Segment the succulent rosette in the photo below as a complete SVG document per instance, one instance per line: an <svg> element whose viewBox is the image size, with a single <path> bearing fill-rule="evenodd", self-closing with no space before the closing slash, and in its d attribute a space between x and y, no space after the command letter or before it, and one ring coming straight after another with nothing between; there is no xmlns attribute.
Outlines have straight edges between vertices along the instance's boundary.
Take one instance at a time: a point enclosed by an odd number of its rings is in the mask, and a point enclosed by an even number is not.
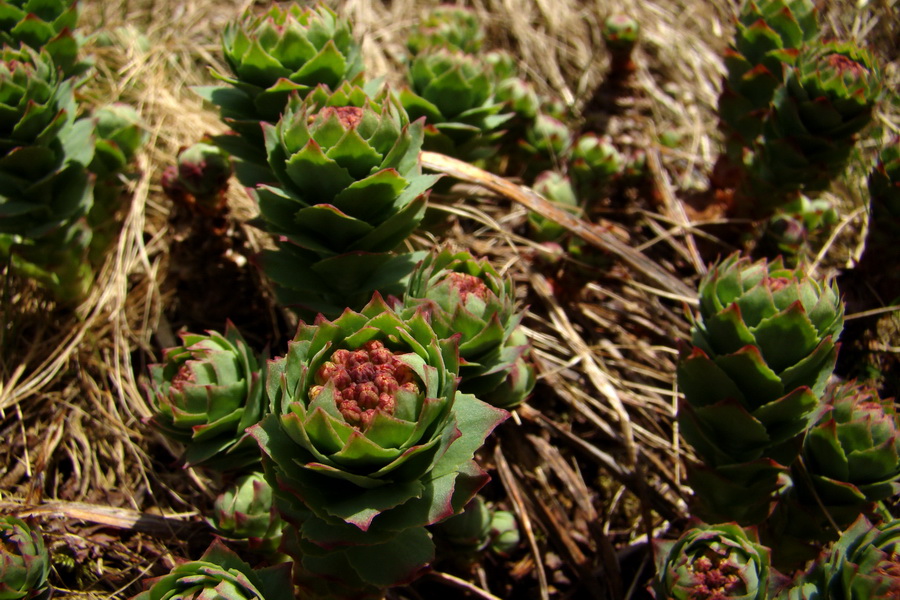
<svg viewBox="0 0 900 600"><path fill-rule="evenodd" d="M507 555L517 547L520 538L516 518L509 512L492 508L479 496L475 496L466 506L462 512L436 525L432 530L441 543L445 546L447 552L473 558L479 553L487 549L502 555Z"/></svg>
<svg viewBox="0 0 900 600"><path fill-rule="evenodd" d="M399 92L398 97L411 119L424 117L426 121L425 149L437 151L464 158L478 158L488 146L496 141L502 133L498 128L513 115L501 113L505 105L496 99L493 69L477 56L445 48L437 48L417 55L409 68L409 86Z"/></svg>
<svg viewBox="0 0 900 600"><path fill-rule="evenodd" d="M176 164L167 168L162 177L162 186L167 195L175 201L185 203L198 213L211 217L219 216L225 211L228 183L234 171L229 154L219 147L203 140L182 149L178 154Z"/></svg>
<svg viewBox="0 0 900 600"><path fill-rule="evenodd" d="M478 16L472 9L447 4L435 7L423 18L417 21L414 28L409 32L406 42L407 48L412 56L433 48L442 47L450 48L474 55L480 51L484 38L484 33Z"/></svg>
<svg viewBox="0 0 900 600"><path fill-rule="evenodd" d="M537 173L544 170L554 170L565 164L569 157L573 141L572 134L567 126L560 120L542 111L527 127L524 134L524 138L518 141L519 149L524 152L526 176L530 173Z"/></svg>
<svg viewBox="0 0 900 600"><path fill-rule="evenodd" d="M768 109L776 91L782 84L785 69L794 63L799 49L818 36L817 12L813 0L747 0L742 4L736 26L734 43L725 53L726 75L719 101L719 114L728 137L729 151L735 160L740 160L740 149L751 144L761 132Z"/></svg>
<svg viewBox="0 0 900 600"><path fill-rule="evenodd" d="M290 600L294 598L290 564L286 563L271 567L255 570L219 540L215 540L198 561L186 562L173 568L169 574L145 581L146 590L136 596L134 600L190 600L202 598L219 598L223 600Z"/></svg>
<svg viewBox="0 0 900 600"><path fill-rule="evenodd" d="M523 402L534 386L533 369L523 359L530 346L519 328L524 312L516 310L515 289L511 276L501 276L487 260L477 260L467 252L453 252L447 249L432 252L415 268L403 299L402 313L408 315L421 310L427 315L436 334L443 339L459 335L460 389L496 406L510 408Z"/></svg>
<svg viewBox="0 0 900 600"><path fill-rule="evenodd" d="M274 413L251 430L263 452L266 475L276 492L276 506L293 524L302 556L298 558L312 585L346 585L364 590L385 588L414 578L433 557L434 547L424 527L459 513L488 477L471 459L490 431L506 417L506 413L456 391L457 355L454 340L439 340L421 313L402 320L377 294L361 312L347 310L334 322L319 318L314 325L301 325L285 356L269 364L268 393Z"/></svg>
<svg viewBox="0 0 900 600"><path fill-rule="evenodd" d="M777 491L787 483L788 467L799 454L802 436L821 414L820 398L836 359L836 340L843 326L843 306L835 286L810 278L800 269L785 269L781 260L752 262L736 253L712 267L699 286L700 310L692 329L692 343L681 346L677 375L685 400L679 404L678 419L683 437L692 445L704 464L692 465L689 479L707 519L736 520L743 524L758 523L769 515Z"/></svg>
<svg viewBox="0 0 900 600"><path fill-rule="evenodd" d="M415 261L410 255L391 252L417 227L425 212L426 192L438 177L422 174L418 156L423 137L422 121L410 123L404 110L389 93L370 99L362 89L346 84L333 93L321 87L304 100L295 95L278 124L264 126L269 163L279 184L259 186L256 190L260 211L259 225L279 237L279 250L265 253L262 267L276 284L279 299L305 316L320 312L334 318L346 307L358 309L370 299L374 290L393 295L400 292Z"/></svg>
<svg viewBox="0 0 900 600"><path fill-rule="evenodd" d="M544 171L537 176L532 187L541 196L576 216L581 217L583 211L579 206L579 202L570 177L554 171ZM566 234L568 230L557 222L534 212L529 212L527 218L532 238L540 242L555 242L561 240Z"/></svg>
<svg viewBox="0 0 900 600"><path fill-rule="evenodd" d="M856 135L871 122L874 109L882 94L883 84L880 69L875 58L870 52L851 43L829 42L809 45L798 57L794 65L788 71L785 84L774 94L772 115L767 119L763 141L755 152L749 168L755 179L786 193L797 190L816 191L824 189L847 165L856 141ZM774 201L762 198L757 202L764 208Z"/></svg>
<svg viewBox="0 0 900 600"><path fill-rule="evenodd" d="M0 0L0 44L14 48L23 44L39 51L44 49L67 78L85 71L89 64L77 61L81 42L75 33L79 15L77 0L47 0L40 2L29 0Z"/></svg>
<svg viewBox="0 0 900 600"><path fill-rule="evenodd" d="M769 596L770 586L774 586L776 577L770 566L770 550L761 545L752 530L746 530L733 523L712 525L698 524L685 531L677 540L668 542L656 542L656 553L657 573L650 589L658 600L693 600L701 598L715 599L766 600Z"/></svg>
<svg viewBox="0 0 900 600"><path fill-rule="evenodd" d="M843 325L843 306L835 284L821 282L805 275L801 269L786 269L781 260L752 262L748 258L733 254L713 267L699 285L700 309L692 329L692 344L682 347L678 370L678 382L686 398L679 411L679 422L685 437L709 464L718 465L739 463L767 457L788 465L800 450L794 442L818 416L819 398L832 371L836 355L835 343Z"/></svg>
<svg viewBox="0 0 900 600"><path fill-rule="evenodd" d="M588 197L624 170L624 158L612 143L608 136L602 136L589 132L578 137L572 147L568 172L583 196Z"/></svg>
<svg viewBox="0 0 900 600"><path fill-rule="evenodd" d="M254 158L254 149L262 157L262 141L259 122L275 123L285 109L291 94L307 95L320 84L336 89L342 82L356 80L362 71L362 61L359 47L353 36L350 23L322 4L311 7L289 4L283 6L275 5L260 16L248 11L240 21L227 25L222 38L223 54L233 74L227 75L213 71L213 76L228 85L196 88L198 94L220 107L222 119L249 144L249 154L244 153L244 158Z"/></svg>
<svg viewBox="0 0 900 600"><path fill-rule="evenodd" d="M50 560L40 531L19 518L11 516L0 516L0 598L7 600L42 600L50 597L50 590L47 583L50 567Z"/></svg>
<svg viewBox="0 0 900 600"><path fill-rule="evenodd" d="M241 476L222 492L215 501L212 514L208 520L211 526L224 538L246 544L250 549L273 553L278 548L284 523L274 509L273 500L273 491L261 472L252 472Z"/></svg>
<svg viewBox="0 0 900 600"><path fill-rule="evenodd" d="M900 593L900 520L894 519L875 525L864 517L860 517L843 533L827 554L814 565L806 577L806 589L816 586L808 598L826 600L885 600L897 598Z"/></svg>
<svg viewBox="0 0 900 600"><path fill-rule="evenodd" d="M133 160L135 155L146 139L146 134L143 130L140 116L132 106L122 103L115 103L98 108L92 115L95 123L95 148L94 157L89 169L100 177L109 177L121 171Z"/></svg>
<svg viewBox="0 0 900 600"><path fill-rule="evenodd" d="M155 413L149 421L166 436L185 445L184 459L186 466L201 465L220 470L237 470L259 461L259 453L254 441L244 431L259 422L265 411L264 394L265 362L250 349L237 329L229 323L224 335L214 331L203 334L186 333L182 335L182 345L166 350L163 362L150 367L151 379L147 390Z"/></svg>
<svg viewBox="0 0 900 600"><path fill-rule="evenodd" d="M610 75L613 79L626 75L634 70L634 65L631 58L634 49L638 41L640 29L638 22L633 18L624 14L613 14L604 21L601 27L601 35L610 54Z"/></svg>

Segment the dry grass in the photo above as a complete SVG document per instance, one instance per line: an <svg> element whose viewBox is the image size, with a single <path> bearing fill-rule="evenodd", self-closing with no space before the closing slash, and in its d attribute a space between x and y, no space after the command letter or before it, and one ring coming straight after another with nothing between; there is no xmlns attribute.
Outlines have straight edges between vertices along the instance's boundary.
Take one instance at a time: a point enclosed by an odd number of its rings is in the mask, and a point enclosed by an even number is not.
<svg viewBox="0 0 900 600"><path fill-rule="evenodd" d="M591 114L582 114L607 70L598 24L614 10L634 15L643 27L633 94L617 105L605 125L619 145L647 150L654 185L632 191L627 205L598 198L598 229L581 224L575 232L605 250L586 253L591 261L547 267L537 246L519 235L527 212L516 193L461 186L463 194L434 199L449 220L441 238L427 233L413 239L420 248L443 242L472 249L513 274L520 287L540 380L535 395L494 437L482 457L495 475L485 495L518 514L527 541L506 563L493 559L470 570L428 577L409 597L459 597L463 588L476 596L613 598L640 597L651 568L643 542L687 516L681 448L675 424L674 343L688 334L683 311L712 248L726 253L729 246L710 241L707 224L687 221L680 197L702 188L719 150L714 109L723 68L719 55L730 39L733 5L722 0L472 0L490 30L490 44L512 50L537 86L562 98L590 126ZM7 281L2 303L0 386L0 509L43 516L58 561L53 580L65 595L127 598L138 590L141 576L163 573L178 557L195 557L208 537L197 512L210 504L217 486L204 475L173 468L175 454L141 422L150 413L139 382L179 328L223 327L201 321L173 282L169 251L177 238L168 221L169 205L159 188L159 176L181 147L224 127L189 87L210 82L207 65L222 69L218 37L225 24L254 2L121 0L83 3L82 24L108 33L110 44L91 44L97 74L82 91L88 102L125 101L138 107L150 136L131 181L120 241L108 257L93 294L75 313L60 310L25 281ZM404 32L431 3L421 0L347 0L329 3L354 20L371 74L395 78ZM868 40L889 64L888 80L898 89L897 0L845 1L825 3L824 21L834 33ZM849 209L844 237L823 247L820 270L847 263L864 226L859 169L839 188ZM251 251L265 243L258 231L240 224L255 211L245 192L234 186L228 202ZM291 331L271 304L255 323L255 342L281 343ZM899 108L886 106L879 118L886 132L900 133ZM682 134L678 149L662 148L656 141L661 131ZM663 275L640 269L641 258Z"/></svg>

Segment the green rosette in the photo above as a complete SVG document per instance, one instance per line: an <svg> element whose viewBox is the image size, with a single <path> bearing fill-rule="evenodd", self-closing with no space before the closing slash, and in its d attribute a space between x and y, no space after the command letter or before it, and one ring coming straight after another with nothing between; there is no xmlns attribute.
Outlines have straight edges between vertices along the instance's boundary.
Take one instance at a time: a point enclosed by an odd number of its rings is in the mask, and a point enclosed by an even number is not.
<svg viewBox="0 0 900 600"><path fill-rule="evenodd" d="M295 598L291 575L291 565L287 563L261 569L254 569L220 541L216 539L199 560L187 562L174 567L169 574L145 581L146 590L136 596L134 600L191 600L203 598L215 598L223 600L291 600Z"/></svg>
<svg viewBox="0 0 900 600"><path fill-rule="evenodd" d="M251 472L236 479L216 498L211 516L207 520L220 536L234 543L244 545L249 549L270 554L276 551L281 540L281 534L284 524L280 517L274 509L273 491L261 472Z"/></svg>
<svg viewBox="0 0 900 600"><path fill-rule="evenodd" d="M162 363L150 366L150 382L146 389L155 413L148 422L169 438L185 445L184 460L186 466L202 465L217 470L237 470L259 462L259 453L253 439L248 436L246 429L259 422L265 413L264 389L265 361L250 349L237 329L229 323L224 335L212 330L205 335L188 333L182 334L182 345L167 350Z"/></svg>
<svg viewBox="0 0 900 600"><path fill-rule="evenodd" d="M693 526L683 533L677 540L669 542L656 542L656 561L657 571L651 590L657 600L693 600L701 598L714 598L724 600L768 600L770 588L774 588L779 580L770 565L770 550L759 543L753 530L746 530L733 523L709 525L700 523Z"/></svg>
<svg viewBox="0 0 900 600"><path fill-rule="evenodd" d="M83 73L89 66L88 62L77 60L82 41L76 32L79 16L77 0L5 0L0 3L0 44L13 48L25 45L38 51L45 50L67 78Z"/></svg>
<svg viewBox="0 0 900 600"><path fill-rule="evenodd" d="M227 85L194 88L196 92L219 108L223 121L239 134L239 138L222 137L221 141L232 154L259 163L264 163L264 150L260 122L276 123L293 93L304 97L320 84L335 89L346 81L359 81L362 70L362 59L359 46L354 38L351 24L322 3L309 8L297 4L273 5L267 12L258 15L248 11L239 21L227 24L222 37L222 50L231 73L225 74L212 70L213 76Z"/></svg>
<svg viewBox="0 0 900 600"><path fill-rule="evenodd" d="M418 20L407 36L406 45L409 53L413 56L432 49L442 47L454 49L469 54L477 54L481 50L485 35L479 17L471 8L447 5L441 5L431 9L422 19Z"/></svg>
<svg viewBox="0 0 900 600"><path fill-rule="evenodd" d="M333 322L320 317L314 325L302 325L284 357L271 362L267 387L273 413L251 431L263 452L266 475L276 492L276 506L292 524L293 547L311 590L346 586L368 594L413 579L433 559L434 545L424 527L459 513L489 477L471 459L490 431L508 415L456 389L458 362L454 341L440 341L421 313L404 320L376 295L360 313L348 310Z"/></svg>
<svg viewBox="0 0 900 600"><path fill-rule="evenodd" d="M481 158L486 155L487 149L503 135L499 127L512 117L512 113L501 113L505 105L495 97L495 80L492 67L476 56L445 48L435 48L417 55L413 60L409 70L409 86L400 90L398 97L411 119L425 118L426 125L424 149L443 153L465 159Z"/></svg>
<svg viewBox="0 0 900 600"><path fill-rule="evenodd" d="M530 347L519 326L525 313L517 310L514 284L511 277L500 275L487 260L477 260L467 252L453 252L447 249L432 252L415 268L403 299L403 315L411 315L418 311L426 314L436 334L443 339L458 335L460 364L460 389L496 406L510 408L523 402L534 386L533 368L523 359Z"/></svg>
<svg viewBox="0 0 900 600"><path fill-rule="evenodd" d="M410 123L404 109L387 93L371 99L362 89L346 84L333 93L321 87L304 99L294 95L278 125L264 125L269 164L278 184L258 186L255 191L261 212L257 224L279 238L279 250L263 253L262 267L275 284L279 300L307 318L320 312L334 318L347 307L359 310L376 290L386 294L400 294L417 257L393 252L418 225L424 214L427 192L438 177L422 174L418 156L424 138L422 121Z"/></svg>
<svg viewBox="0 0 900 600"><path fill-rule="evenodd" d="M46 600L50 595L50 589L47 584L50 567L50 560L40 531L19 518L11 516L0 516L0 600Z"/></svg>

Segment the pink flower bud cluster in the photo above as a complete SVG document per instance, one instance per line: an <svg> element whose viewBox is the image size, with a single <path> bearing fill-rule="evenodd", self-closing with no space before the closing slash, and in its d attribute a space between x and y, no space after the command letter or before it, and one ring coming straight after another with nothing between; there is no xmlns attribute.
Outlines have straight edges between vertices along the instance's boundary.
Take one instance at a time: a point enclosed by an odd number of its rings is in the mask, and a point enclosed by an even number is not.
<svg viewBox="0 0 900 600"><path fill-rule="evenodd" d="M171 388L181 391L188 385L196 381L196 376L188 363L186 363L181 366L172 379L170 384Z"/></svg>
<svg viewBox="0 0 900 600"><path fill-rule="evenodd" d="M328 381L332 382L334 389L334 398L338 409L348 424L363 429L367 428L376 414L381 411L391 416L396 408L396 393L401 390L419 394L419 389L414 379L413 371L381 342L374 340L366 343L362 348L354 350L338 349L332 355L331 360L324 363L317 371L315 377L316 384L310 388L310 399L314 400L321 392Z"/></svg>
<svg viewBox="0 0 900 600"><path fill-rule="evenodd" d="M362 108L350 106L338 107L328 106L319 111L316 118L319 120L324 121L334 113L342 125L347 129L353 129L357 127L362 120L363 110Z"/></svg>
<svg viewBox="0 0 900 600"><path fill-rule="evenodd" d="M746 585L739 575L740 568L727 559L719 557L711 558L707 556L702 556L693 562L693 570L697 581L692 588L690 598L698 600L724 600L746 593Z"/></svg>
<svg viewBox="0 0 900 600"><path fill-rule="evenodd" d="M489 290L482 279L476 276L458 272L451 272L445 278L451 287L459 291L461 300L465 302L469 294L473 294L480 299L484 300L489 292Z"/></svg>

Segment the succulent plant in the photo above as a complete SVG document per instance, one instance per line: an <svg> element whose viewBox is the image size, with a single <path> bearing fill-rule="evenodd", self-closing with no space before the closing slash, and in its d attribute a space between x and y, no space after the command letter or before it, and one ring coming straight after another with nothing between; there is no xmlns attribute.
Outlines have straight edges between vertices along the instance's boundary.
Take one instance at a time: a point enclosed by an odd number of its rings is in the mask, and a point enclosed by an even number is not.
<svg viewBox="0 0 900 600"><path fill-rule="evenodd" d="M448 5L440 5L430 10L424 18L417 20L414 27L407 36L406 45L411 55L415 56L423 52L434 48L443 47L461 51L470 54L475 54L480 51L484 38L484 33L478 16L473 10L463 7Z"/></svg>
<svg viewBox="0 0 900 600"><path fill-rule="evenodd" d="M245 543L250 549L270 553L276 551L280 542L282 529L284 524L273 505L273 491L261 472L252 472L241 476L220 494L215 501L209 523L220 535L232 541Z"/></svg>
<svg viewBox="0 0 900 600"><path fill-rule="evenodd" d="M544 171L537 176L532 187L538 194L576 216L581 216L582 211L578 204L578 198L569 177L554 171ZM527 218L532 238L540 242L551 242L558 241L568 232L562 225L535 212L529 212Z"/></svg>
<svg viewBox="0 0 900 600"><path fill-rule="evenodd" d="M488 146L496 141L501 134L498 128L510 118L511 114L501 114L504 105L495 98L495 82L492 69L478 57L444 48L439 48L417 55L412 62L409 73L410 86L400 90L398 97L411 119L425 117L426 125L425 149L441 152L462 158L479 158Z"/></svg>
<svg viewBox="0 0 900 600"><path fill-rule="evenodd" d="M255 443L244 431L259 422L266 411L263 394L265 362L249 348L238 330L229 323L224 335L212 330L205 335L189 333L182 334L182 345L166 350L163 362L150 367L151 378L147 391L155 413L149 421L166 436L186 446L184 457L186 466L201 465L220 470L237 470L259 461L259 453Z"/></svg>
<svg viewBox="0 0 900 600"><path fill-rule="evenodd" d="M827 554L814 565L806 576L804 588L811 591L805 598L820 600L884 600L897 598L900 590L900 520L893 519L875 526L864 517L860 517L843 533Z"/></svg>
<svg viewBox="0 0 900 600"><path fill-rule="evenodd" d="M290 564L284 563L271 567L255 570L219 540L215 540L198 561L187 562L174 567L169 574L145 581L146 590L136 596L134 600L184 600L200 598L220 598L224 600L290 600L294 598Z"/></svg>
<svg viewBox="0 0 900 600"><path fill-rule="evenodd" d="M748 164L748 175L737 192L737 200L743 204L742 210L750 214L765 214L787 201L798 191L812 192L823 190L846 167L855 145L856 135L871 122L873 111L881 95L883 86L879 65L871 53L851 43L828 42L810 45L799 54L794 65L787 70L785 85L774 94L772 114L766 119L762 138L753 149Z"/></svg>
<svg viewBox="0 0 900 600"><path fill-rule="evenodd" d="M40 531L19 518L6 515L0 517L0 598L7 600L42 600L50 597L50 589L47 584L50 567L50 560Z"/></svg>
<svg viewBox="0 0 900 600"><path fill-rule="evenodd" d="M86 168L93 158L94 144L92 137L93 123L90 119L75 120L76 111L72 80L63 80L49 54L23 47L18 50L0 49L0 133L0 256L7 257L15 271L35 279L50 290L61 303L74 304L83 299L92 279L85 251L90 240L90 229L85 229L82 219L90 210L93 200L93 187Z"/></svg>
<svg viewBox="0 0 900 600"><path fill-rule="evenodd" d="M48 0L41 2L25 0L5 0L0 3L0 45L16 48L23 44L38 51L45 50L62 71L65 77L71 77L81 73L87 69L89 63L79 62L78 58L81 42L75 33L78 20L78 0Z"/></svg>
<svg viewBox="0 0 900 600"><path fill-rule="evenodd" d="M542 111L526 129L524 139L519 140L519 149L525 154L525 176L545 170L554 170L565 164L568 159L573 141L569 128L560 120Z"/></svg>
<svg viewBox="0 0 900 600"><path fill-rule="evenodd" d="M757 247L759 253L769 256L782 256L786 263L794 264L811 250L811 241L826 235L838 221L837 211L829 200L822 198L812 199L802 194L798 194L777 209L773 215L769 217L764 226Z"/></svg>
<svg viewBox="0 0 900 600"><path fill-rule="evenodd" d="M733 161L740 164L742 149L751 145L762 129L775 93L782 86L785 68L793 64L800 49L818 36L817 12L813 0L745 0L741 6L733 45L724 53L727 72L719 100L719 113L726 136L726 142Z"/></svg>
<svg viewBox="0 0 900 600"><path fill-rule="evenodd" d="M519 77L511 77L500 80L496 87L495 95L497 102L503 102L508 110L514 113L516 121L530 121L536 118L540 110L541 102L539 95L532 84L526 80Z"/></svg>
<svg viewBox="0 0 900 600"><path fill-rule="evenodd" d="M602 137L591 132L580 135L573 145L571 151L568 173L573 180L582 197L586 199L595 195L600 188L624 170L624 159L607 135Z"/></svg>
<svg viewBox="0 0 900 600"><path fill-rule="evenodd" d="M712 525L700 524L690 527L676 541L656 542L656 557L657 573L650 589L658 600L732 599L751 600L766 600L777 579L770 566L770 553L768 548L759 544L755 534L732 523Z"/></svg>
<svg viewBox="0 0 900 600"><path fill-rule="evenodd" d="M322 3L312 7L289 4L284 6L274 5L264 14L256 15L248 11L239 22L231 23L225 29L222 40L223 52L231 71L231 76L214 71L212 75L227 85L196 88L197 93L219 107L223 121L239 134L240 138L228 137L220 138L231 153L254 162L263 162L265 157L260 122L275 123L285 109L292 94L305 96L321 84L335 89L345 81L361 81L362 61L359 45L353 37L351 24Z"/></svg>
<svg viewBox="0 0 900 600"><path fill-rule="evenodd" d="M857 267L865 276L867 284L875 290L878 297L886 304L895 304L900 296L900 278L894 269L885 269L884 264L895 264L900 258L900 248L896 242L900 228L900 138L895 138L880 152L878 160L868 177L869 200L869 221L863 254Z"/></svg>
<svg viewBox="0 0 900 600"><path fill-rule="evenodd" d="M450 552L471 558L475 558L481 552L488 549L498 554L507 555L517 548L519 541L519 531L515 517L510 512L491 508L480 496L475 496L466 506L462 512L436 525L432 529L435 536L446 545Z"/></svg>
<svg viewBox="0 0 900 600"><path fill-rule="evenodd" d="M266 475L276 493L276 506L291 523L303 556L297 557L308 587L351 589L362 596L413 579L433 557L434 547L425 527L459 513L488 478L471 457L506 413L456 391L457 355L454 340L440 341L421 313L402 320L377 294L361 312L347 310L334 322L319 318L314 325L301 325L285 356L270 363L267 389L274 413L251 430L263 452Z"/></svg>
<svg viewBox="0 0 900 600"><path fill-rule="evenodd" d="M115 103L98 108L92 115L95 125L95 146L94 157L89 166L91 171L102 178L107 178L121 171L133 160L135 155L146 139L146 134L142 128L140 116L132 106L122 103Z"/></svg>
<svg viewBox="0 0 900 600"><path fill-rule="evenodd" d="M808 277L799 269L785 269L781 260L754 262L735 253L713 267L701 282L699 318L693 320L692 343L681 346L677 379L685 399L679 406L678 419L684 438L692 445L705 464L692 469L691 484L709 516L751 524L767 517L773 495L784 482L788 467L799 454L801 437L821 413L819 400L836 359L836 340L843 326L843 306L835 286Z"/></svg>
<svg viewBox="0 0 900 600"><path fill-rule="evenodd" d="M623 14L613 14L604 21L601 27L601 34L607 49L610 53L610 75L615 78L625 75L634 70L631 56L638 41L640 28L638 22L630 16Z"/></svg>
<svg viewBox="0 0 900 600"><path fill-rule="evenodd" d="M279 250L264 253L263 268L276 285L279 300L306 316L321 312L332 318L348 307L360 309L377 289L387 294L399 294L416 259L409 255L391 252L415 229L425 212L426 192L438 177L422 175L418 155L423 140L422 121L409 123L403 108L387 93L371 99L359 88L346 85L331 94L323 87L304 100L295 95L277 126L265 125L269 163L279 186L261 186L256 189L260 210L259 225L279 237Z"/></svg>
<svg viewBox="0 0 900 600"><path fill-rule="evenodd" d="M211 217L221 215L226 206L226 193L229 180L234 172L229 154L217 146L201 141L182 149L177 156L177 164L169 167L164 171L162 178L162 188L173 201L184 203L200 214Z"/></svg>
<svg viewBox="0 0 900 600"><path fill-rule="evenodd" d="M402 315L409 316L420 310L426 314L437 336L442 339L459 335L460 391L474 394L482 400L503 408L510 408L523 402L534 385L533 371L524 358L530 346L523 335L516 335L524 313L516 310L515 289L511 276L502 277L487 260L476 260L468 252L432 251L413 271L403 301Z"/></svg>

